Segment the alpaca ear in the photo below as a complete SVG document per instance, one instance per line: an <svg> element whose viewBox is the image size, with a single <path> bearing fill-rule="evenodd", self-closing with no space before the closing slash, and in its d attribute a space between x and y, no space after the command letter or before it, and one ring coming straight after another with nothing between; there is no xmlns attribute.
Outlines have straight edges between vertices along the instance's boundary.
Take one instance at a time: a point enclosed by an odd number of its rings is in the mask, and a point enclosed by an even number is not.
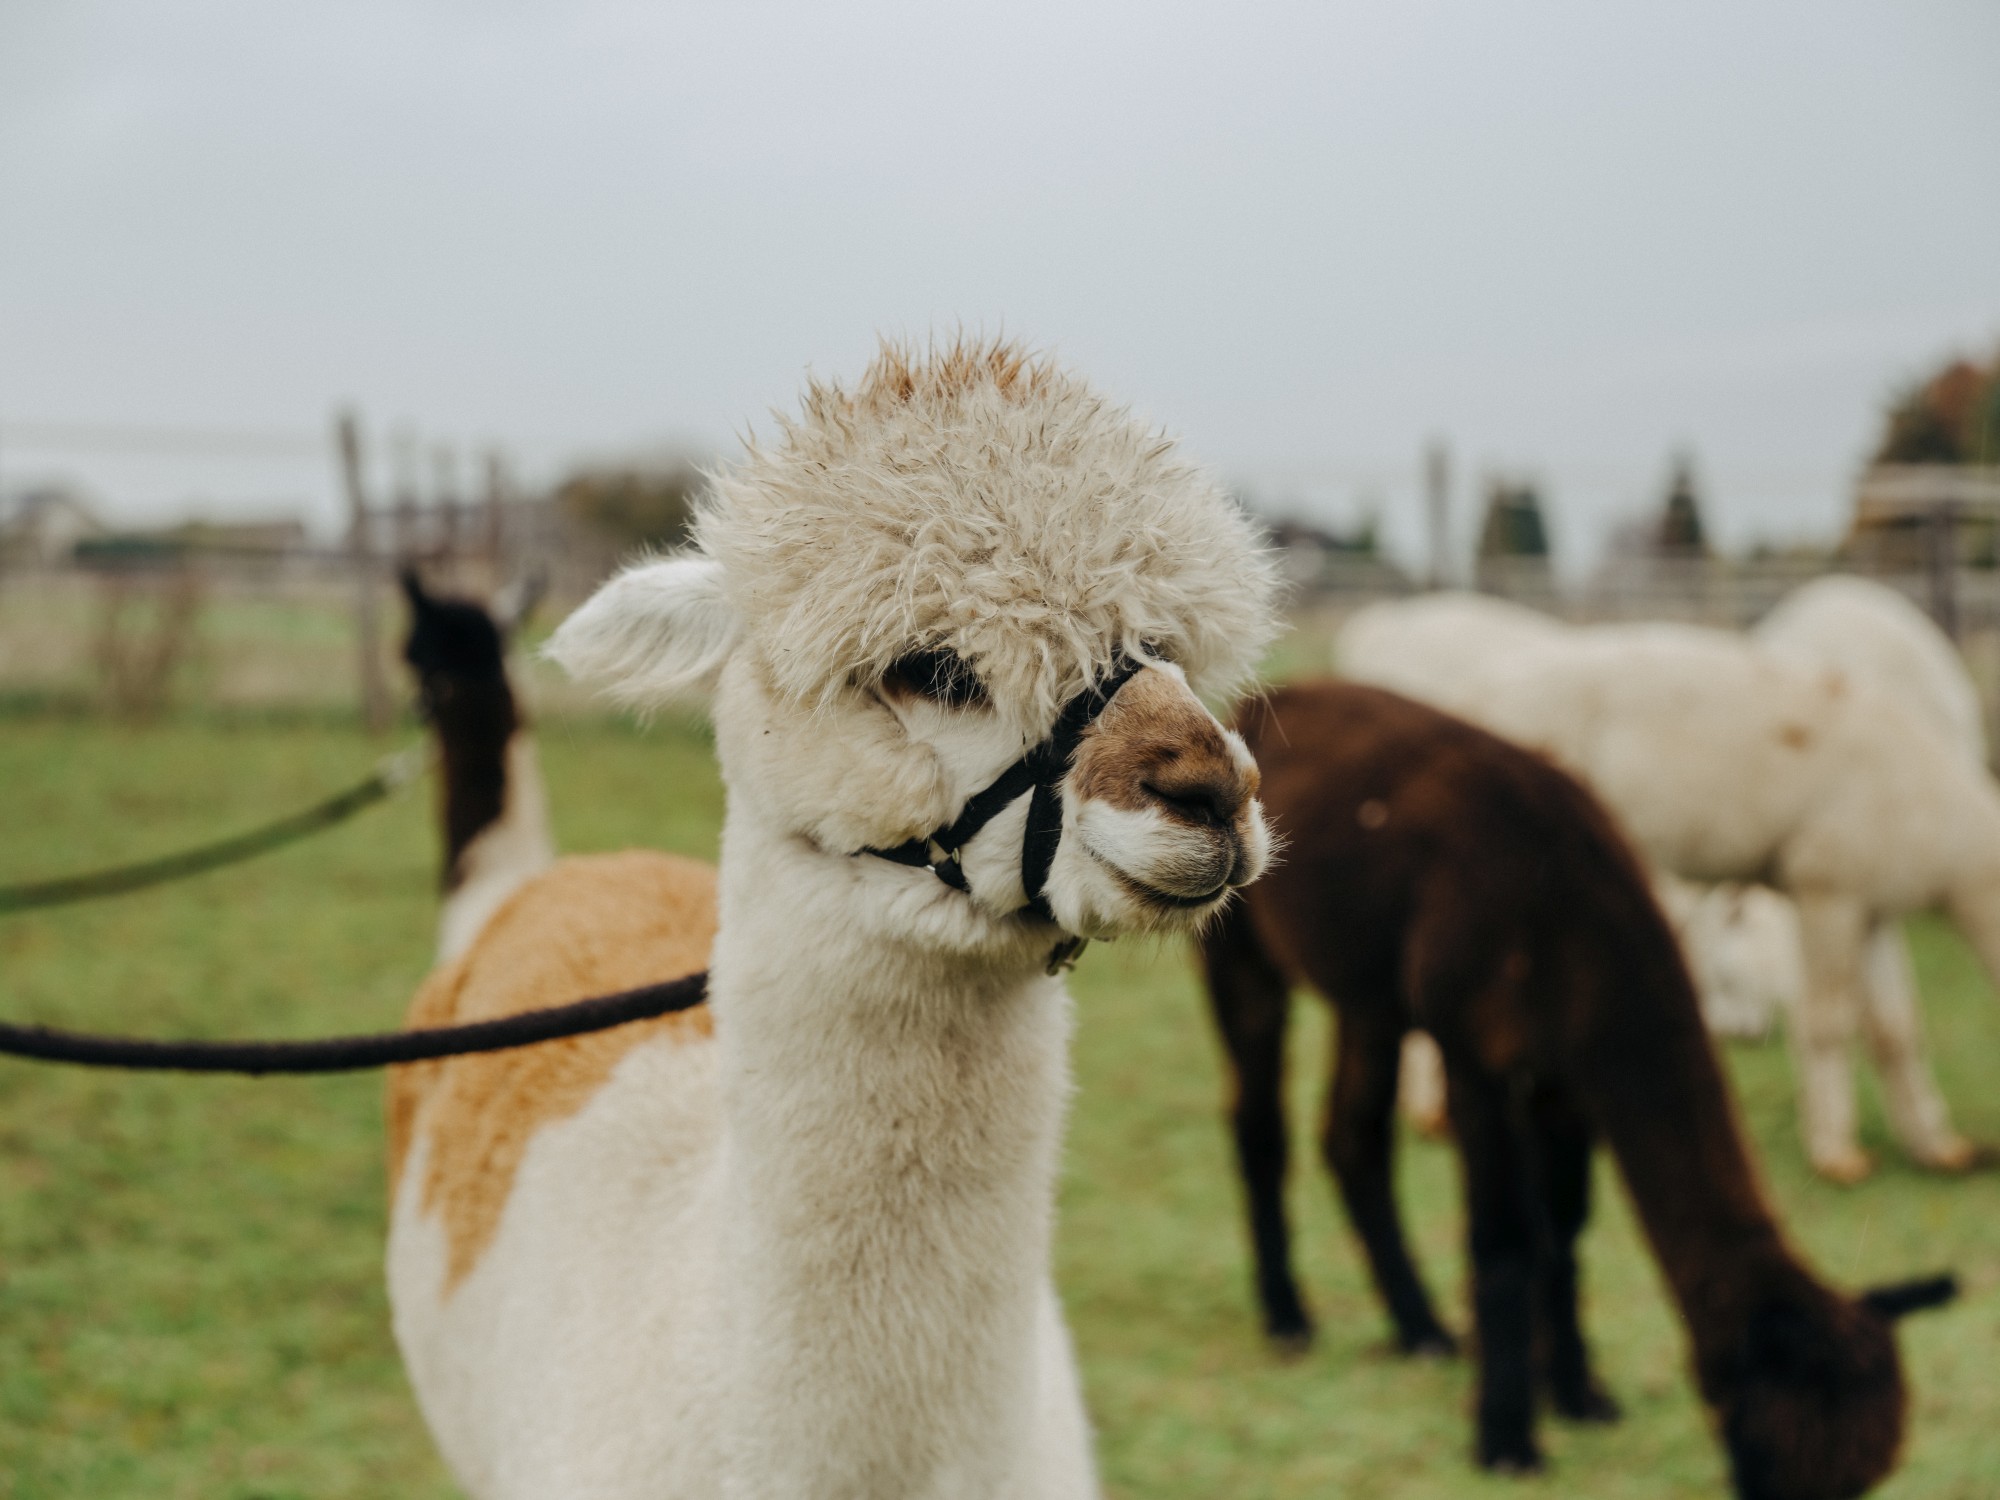
<svg viewBox="0 0 2000 1500"><path fill-rule="evenodd" d="M399 579L404 593L413 610L420 614L426 609L430 601L424 589L420 575L413 564L406 564L399 570Z"/></svg>
<svg viewBox="0 0 2000 1500"><path fill-rule="evenodd" d="M504 638L510 638L530 616L546 590L548 582L548 570L538 565L512 578L494 595L488 611Z"/></svg>
<svg viewBox="0 0 2000 1500"><path fill-rule="evenodd" d="M576 679L599 682L621 701L640 707L657 706L674 700L706 699L737 637L737 620L723 593L721 566L697 551L633 566L611 579L560 625L542 652Z"/></svg>
<svg viewBox="0 0 2000 1500"><path fill-rule="evenodd" d="M1958 1277L1948 1272L1924 1279L1875 1287L1861 1293L1856 1300L1887 1319L1893 1320L1951 1302L1959 1293Z"/></svg>

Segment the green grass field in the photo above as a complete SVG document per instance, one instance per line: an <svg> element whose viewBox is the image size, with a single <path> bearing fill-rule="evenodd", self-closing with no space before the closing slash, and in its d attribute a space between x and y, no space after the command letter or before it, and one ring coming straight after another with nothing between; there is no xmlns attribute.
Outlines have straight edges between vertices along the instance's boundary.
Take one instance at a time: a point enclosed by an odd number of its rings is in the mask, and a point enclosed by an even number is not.
<svg viewBox="0 0 2000 1500"><path fill-rule="evenodd" d="M384 1199L378 1078L245 1081L100 1075L0 1061L0 1496L227 1500L452 1495L400 1376L379 1281ZM1469 1369L1397 1362L1322 1174L1301 1170L1294 1183L1303 1274L1323 1326L1319 1349L1299 1363L1276 1363L1256 1335L1226 1139L1218 1119L1220 1071L1185 952L1126 944L1091 949L1077 976L1079 1089L1063 1190L1059 1272L1083 1360L1108 1490L1123 1500L1530 1496L1631 1500L1722 1494L1721 1465L1685 1379L1679 1335L1609 1172L1586 1244L1591 1327L1628 1420L1615 1430L1546 1429L1555 1467L1542 1481L1489 1481L1467 1465ZM436 854L426 794L418 791L303 846L159 892L0 921L0 1016L165 1034L300 1034L391 1025L427 966ZM1826 1272L1847 1284L1954 1266L1968 1279L1967 1299L1906 1329L1916 1417L1906 1468L1882 1493L1908 1500L1989 1500L2000 1491L2000 1176L1948 1182L1912 1173L1889 1149L1872 1102L1867 1132L1885 1167L1865 1188L1842 1192L1809 1179L1796 1152L1783 1053L1772 1047L1738 1049L1730 1059L1774 1192L1797 1238ZM357 777L382 749L336 719L185 718L143 731L21 709L0 713L0 883L176 848L302 805ZM544 728L543 751L563 846L577 851L645 844L712 856L721 800L705 739L692 728L561 721ZM1928 922L1917 929L1917 957L1945 1086L1968 1132L2000 1141L2000 1007L1955 936ZM1434 1285L1463 1327L1455 1169L1445 1147L1416 1143L1403 1155L1404 1198ZM1293 1042L1301 1162L1328 1043L1322 1007L1303 1001Z"/></svg>

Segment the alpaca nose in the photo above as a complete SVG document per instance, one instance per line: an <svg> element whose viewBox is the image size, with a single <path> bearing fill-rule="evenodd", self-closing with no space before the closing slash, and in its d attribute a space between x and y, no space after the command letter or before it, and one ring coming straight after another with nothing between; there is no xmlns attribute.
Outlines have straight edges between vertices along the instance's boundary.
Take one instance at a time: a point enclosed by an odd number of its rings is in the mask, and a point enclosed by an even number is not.
<svg viewBox="0 0 2000 1500"><path fill-rule="evenodd" d="M1140 783L1140 790L1177 820L1199 826L1222 829L1233 825L1253 793L1249 777L1226 756L1203 755L1196 758L1177 753L1151 769Z"/></svg>

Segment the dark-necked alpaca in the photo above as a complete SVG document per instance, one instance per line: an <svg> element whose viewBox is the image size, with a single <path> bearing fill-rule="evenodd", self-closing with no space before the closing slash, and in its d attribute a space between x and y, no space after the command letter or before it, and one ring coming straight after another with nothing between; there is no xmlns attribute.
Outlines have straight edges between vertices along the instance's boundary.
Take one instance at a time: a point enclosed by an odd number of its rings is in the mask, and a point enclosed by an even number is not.
<svg viewBox="0 0 2000 1500"><path fill-rule="evenodd" d="M553 862L555 851L533 736L517 704L506 670L505 637L532 601L532 589L495 616L474 602L430 595L413 568L401 576L413 616L403 655L418 677L422 709L437 738L441 760L445 898L440 917L438 957L442 963L464 951L497 907L521 884Z"/></svg>
<svg viewBox="0 0 2000 1500"><path fill-rule="evenodd" d="M1264 800L1288 842L1286 855L1201 942L1209 989L1238 1084L1234 1120L1268 1328L1279 1341L1304 1342L1311 1327L1293 1279L1281 1193L1286 1151L1280 1096L1283 1034L1292 984L1306 981L1334 1003L1340 1020L1324 1150L1405 1350L1453 1348L1410 1259L1392 1194L1391 1151L1399 1052L1404 1031L1419 1026L1438 1040L1446 1062L1450 1119L1463 1157L1479 1361L1476 1456L1488 1467L1530 1470L1541 1462L1532 1426L1538 1382L1566 1416L1610 1421L1618 1412L1595 1378L1578 1320L1575 1240L1588 1214L1592 1138L1606 1137L1691 1335L1696 1381L1716 1415L1740 1495L1757 1500L1833 1500L1862 1494L1894 1466L1906 1402L1890 1319L1951 1294L1948 1279L1846 1299L1820 1283L1789 1248L1762 1195L1682 957L1636 861L1594 798L1549 762L1437 711L1375 688L1330 682L1283 688L1245 709L1239 725L1261 768Z"/></svg>

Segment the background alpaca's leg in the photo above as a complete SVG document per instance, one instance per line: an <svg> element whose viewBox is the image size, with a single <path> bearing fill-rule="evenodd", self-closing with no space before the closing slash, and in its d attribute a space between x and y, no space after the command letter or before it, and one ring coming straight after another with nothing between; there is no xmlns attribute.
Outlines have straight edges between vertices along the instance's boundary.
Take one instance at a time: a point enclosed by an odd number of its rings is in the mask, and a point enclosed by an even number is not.
<svg viewBox="0 0 2000 1500"><path fill-rule="evenodd" d="M1554 1407L1562 1416L1581 1421L1606 1422L1618 1420L1621 1410L1594 1375L1580 1321L1576 1241L1590 1213L1592 1132L1564 1090L1543 1086L1529 1104L1537 1183L1546 1216L1537 1297L1537 1362Z"/></svg>
<svg viewBox="0 0 2000 1500"><path fill-rule="evenodd" d="M1954 1128L1928 1059L1919 997L1906 938L1899 922L1878 920L1867 937L1863 1021L1866 1039L1883 1087L1884 1104L1896 1136L1919 1164L1944 1170L1962 1170L1972 1163L1976 1151Z"/></svg>
<svg viewBox="0 0 2000 1500"><path fill-rule="evenodd" d="M1455 1353L1456 1343L1440 1323L1408 1251L1394 1195L1393 1168L1395 1102L1404 1035L1403 1023L1392 1002L1341 1008L1336 1039L1333 1078L1327 1105L1323 1139L1324 1156L1338 1183L1350 1220L1364 1245L1374 1279L1394 1322L1398 1344L1404 1352L1437 1355Z"/></svg>
<svg viewBox="0 0 2000 1500"><path fill-rule="evenodd" d="M1518 1114L1505 1082L1446 1052L1450 1119L1463 1158L1479 1368L1476 1457L1482 1466L1514 1473L1540 1469L1543 1460L1534 1436L1534 1318L1536 1218Z"/></svg>
<svg viewBox="0 0 2000 1500"><path fill-rule="evenodd" d="M1811 890L1794 893L1799 915L1806 981L1790 1033L1799 1088L1799 1114L1804 1147L1812 1167L1823 1176L1838 1183L1857 1183L1872 1171L1872 1162L1859 1146L1855 1091L1850 1055L1860 1014L1867 913L1859 899L1845 893Z"/></svg>
<svg viewBox="0 0 2000 1500"><path fill-rule="evenodd" d="M1403 1116L1419 1133L1435 1138L1443 1136L1447 1125L1444 1066L1437 1045L1426 1033L1412 1030L1403 1039L1398 1096Z"/></svg>
<svg viewBox="0 0 2000 1500"><path fill-rule="evenodd" d="M1268 1336L1287 1352L1303 1351L1311 1342L1313 1327L1293 1276L1284 1192L1289 1143L1283 1111L1284 1044L1290 1005L1289 985L1258 943L1246 912L1239 904L1201 939L1201 952L1211 1005L1232 1072L1231 1125L1246 1197L1255 1266L1256 1284Z"/></svg>

